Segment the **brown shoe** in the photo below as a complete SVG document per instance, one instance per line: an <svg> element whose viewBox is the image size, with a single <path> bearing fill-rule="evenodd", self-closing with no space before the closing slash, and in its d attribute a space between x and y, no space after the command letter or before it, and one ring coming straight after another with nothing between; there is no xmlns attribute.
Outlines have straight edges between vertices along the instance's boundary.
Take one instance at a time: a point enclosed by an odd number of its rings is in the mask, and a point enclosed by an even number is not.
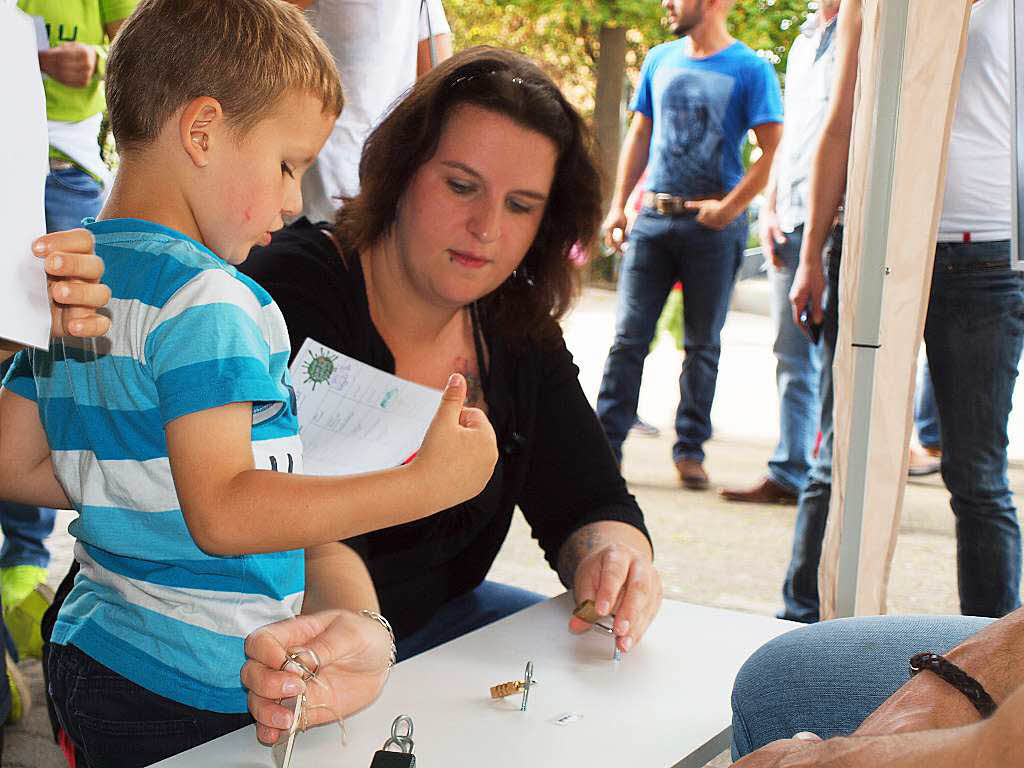
<svg viewBox="0 0 1024 768"><path fill-rule="evenodd" d="M910 449L908 467L908 476L913 477L925 476L936 473L941 469L941 450L933 447L923 447L919 448L912 445Z"/></svg>
<svg viewBox="0 0 1024 768"><path fill-rule="evenodd" d="M755 486L745 489L720 489L720 496L729 501L768 504L795 505L798 500L798 495L780 485L770 477L766 476Z"/></svg>
<svg viewBox="0 0 1024 768"><path fill-rule="evenodd" d="M693 490L706 490L709 486L709 478L702 465L702 461L694 458L684 458L676 461L675 463L682 485L687 488Z"/></svg>

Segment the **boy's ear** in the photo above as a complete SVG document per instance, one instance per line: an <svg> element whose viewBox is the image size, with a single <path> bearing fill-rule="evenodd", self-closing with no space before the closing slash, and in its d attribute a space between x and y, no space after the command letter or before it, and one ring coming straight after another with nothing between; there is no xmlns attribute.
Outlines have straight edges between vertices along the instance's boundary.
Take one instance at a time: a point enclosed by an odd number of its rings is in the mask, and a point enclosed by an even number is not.
<svg viewBox="0 0 1024 768"><path fill-rule="evenodd" d="M196 98L187 104L182 111L179 121L179 138L183 149L196 167L205 167L209 161L209 152L216 136L223 132L224 114L220 104L216 99L204 96Z"/></svg>

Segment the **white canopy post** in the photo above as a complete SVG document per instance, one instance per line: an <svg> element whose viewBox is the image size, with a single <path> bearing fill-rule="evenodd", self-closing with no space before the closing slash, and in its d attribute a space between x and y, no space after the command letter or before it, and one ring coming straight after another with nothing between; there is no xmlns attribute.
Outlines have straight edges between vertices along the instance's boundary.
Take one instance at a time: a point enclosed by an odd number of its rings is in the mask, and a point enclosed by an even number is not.
<svg viewBox="0 0 1024 768"><path fill-rule="evenodd" d="M851 144L839 297L840 326L834 366L834 422L833 491L819 575L822 618L884 612L887 582L905 485L917 353L923 332L942 200L949 141L965 47L971 0L864 0L856 105Z"/></svg>

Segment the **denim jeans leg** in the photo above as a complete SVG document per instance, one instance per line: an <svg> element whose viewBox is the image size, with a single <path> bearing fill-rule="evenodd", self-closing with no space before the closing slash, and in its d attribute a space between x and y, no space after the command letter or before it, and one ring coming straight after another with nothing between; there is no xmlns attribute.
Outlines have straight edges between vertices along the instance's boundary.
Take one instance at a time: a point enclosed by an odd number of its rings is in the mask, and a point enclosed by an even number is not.
<svg viewBox="0 0 1024 768"><path fill-rule="evenodd" d="M818 569L831 496L832 453L833 443L833 388L832 369L838 333L839 280L842 240L842 231L838 228L833 235L833 243L826 265L826 285L823 298L824 322L822 331L819 385L820 408L819 425L821 440L817 456L812 464L806 485L799 498L791 558L784 581L783 592L784 609L779 618L808 623L819 621Z"/></svg>
<svg viewBox="0 0 1024 768"><path fill-rule="evenodd" d="M476 588L451 600L439 608L425 626L405 637L399 638L396 644L398 662L404 660L468 633L547 599L538 593L493 581L485 581Z"/></svg>
<svg viewBox="0 0 1024 768"><path fill-rule="evenodd" d="M773 351L777 360L776 377L779 400L779 441L768 463L768 475L779 485L798 495L805 486L811 463L813 447L819 422L818 382L820 365L819 350L793 321L789 296L798 263L803 231L802 225L787 236L786 242L776 246L776 255L782 262L782 266L769 266L769 279L771 291L771 315L775 336Z"/></svg>
<svg viewBox="0 0 1024 768"><path fill-rule="evenodd" d="M914 412L915 426L919 443L924 447L933 448L941 448L941 438L939 418L929 366L926 360L920 371L916 385Z"/></svg>
<svg viewBox="0 0 1024 768"><path fill-rule="evenodd" d="M47 232L54 232L81 227L82 218L97 216L102 207L103 195L103 186L91 176L78 168L51 171L45 181L45 211Z"/></svg>
<svg viewBox="0 0 1024 768"><path fill-rule="evenodd" d="M720 339L748 231L747 216L745 212L722 231L711 230L698 224L695 217L675 217L672 222L679 249L677 257L683 293L684 319L684 360L679 379L680 399L675 422L677 440L673 448L673 461L685 458L704 459L703 445L712 435L711 411L716 388L721 344Z"/></svg>
<svg viewBox="0 0 1024 768"><path fill-rule="evenodd" d="M852 733L875 708L908 680L908 659L919 651L946 652L989 624L990 620L956 616L883 616L833 620L792 631L775 639L756 651L738 672L732 695L733 723L732 756L735 760L777 739L790 738L799 731L810 731L824 738Z"/></svg>
<svg viewBox="0 0 1024 768"><path fill-rule="evenodd" d="M939 415L943 453L941 473L951 496L951 506L956 519L958 579L961 611L967 615L1001 617L1020 606L1021 536L1016 507L1008 483L1007 425L1024 337L1024 275L1008 268L1009 241L938 245L925 337Z"/></svg>
<svg viewBox="0 0 1024 768"><path fill-rule="evenodd" d="M632 230L619 275L617 312L615 338L608 354L596 406L596 411L616 459L621 461L622 453L621 447L634 421L644 365L661 311L678 274L677 263L669 219L645 210L637 219Z"/></svg>

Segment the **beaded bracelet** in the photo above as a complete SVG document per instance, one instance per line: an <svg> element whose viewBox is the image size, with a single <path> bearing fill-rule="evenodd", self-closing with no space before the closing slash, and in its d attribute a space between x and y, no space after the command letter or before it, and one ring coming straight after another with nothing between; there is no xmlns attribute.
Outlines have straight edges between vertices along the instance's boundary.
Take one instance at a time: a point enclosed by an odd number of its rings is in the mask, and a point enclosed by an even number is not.
<svg viewBox="0 0 1024 768"><path fill-rule="evenodd" d="M924 670L928 670L937 675L966 696L983 718L987 718L995 712L997 705L981 684L959 667L942 656L931 652L923 652L915 655L909 660L911 677Z"/></svg>

